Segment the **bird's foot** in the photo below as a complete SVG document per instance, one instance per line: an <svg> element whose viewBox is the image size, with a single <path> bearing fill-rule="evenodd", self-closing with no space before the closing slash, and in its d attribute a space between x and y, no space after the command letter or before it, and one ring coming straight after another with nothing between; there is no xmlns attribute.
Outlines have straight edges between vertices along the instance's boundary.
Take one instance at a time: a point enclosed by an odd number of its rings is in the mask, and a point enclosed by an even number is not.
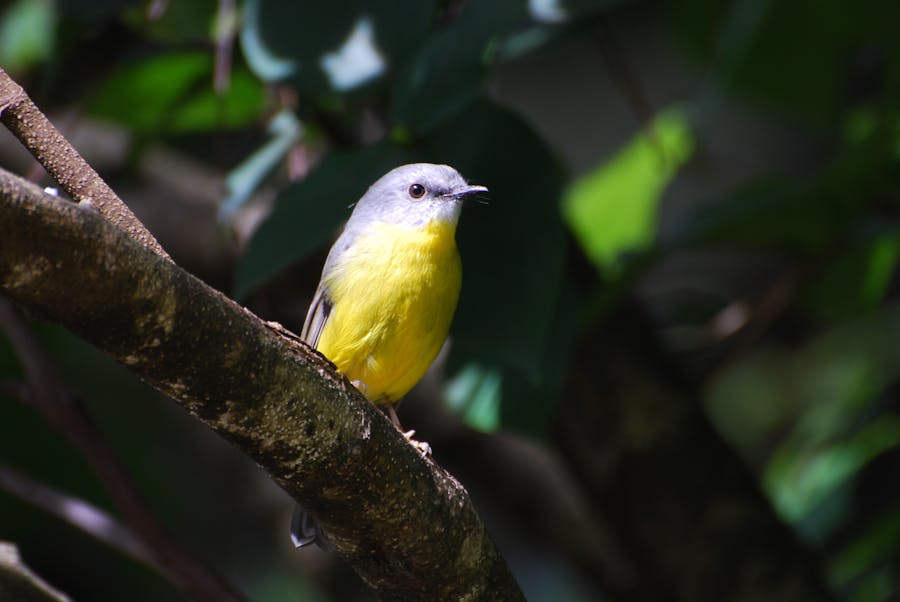
<svg viewBox="0 0 900 602"><path fill-rule="evenodd" d="M366 395L367 388L365 383L363 381L359 380L352 380L351 383L354 387L358 389L364 395Z"/></svg>
<svg viewBox="0 0 900 602"><path fill-rule="evenodd" d="M387 412L390 419L395 428L402 433L404 437L423 457L428 457L432 451L430 445L426 442L414 440L413 438L415 430L404 431L401 425L395 409L394 405L387 405Z"/></svg>
<svg viewBox="0 0 900 602"><path fill-rule="evenodd" d="M405 432L401 432L408 442L424 457L428 457L432 452L430 445L426 442L413 439L416 430L410 430Z"/></svg>

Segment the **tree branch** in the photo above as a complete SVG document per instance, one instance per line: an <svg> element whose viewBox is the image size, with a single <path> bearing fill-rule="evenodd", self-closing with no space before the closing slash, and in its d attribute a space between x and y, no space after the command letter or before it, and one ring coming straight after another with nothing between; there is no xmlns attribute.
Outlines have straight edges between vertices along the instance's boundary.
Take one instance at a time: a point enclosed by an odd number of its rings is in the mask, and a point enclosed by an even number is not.
<svg viewBox="0 0 900 602"><path fill-rule="evenodd" d="M632 304L624 303L616 313L585 335L573 353L558 415L557 438L560 450L595 507L617 531L617 540L625 545L623 552L641 569L640 576L627 590L617 592L620 600L636 601L687 600L694 602L716 602L722 600L802 600L812 602L829 602L834 599L821 577L813 552L803 547L788 527L779 520L750 472L714 430L703 413L698 393L679 371L676 362L666 354L643 313Z"/></svg>
<svg viewBox="0 0 900 602"><path fill-rule="evenodd" d="M0 67L0 120L20 141L65 191L77 202L88 201L96 207L98 211L112 223L161 256L168 257L160 244L117 195L50 122L31 100L23 89Z"/></svg>
<svg viewBox="0 0 900 602"><path fill-rule="evenodd" d="M195 599L213 602L238 602L244 598L211 570L192 556L175 541L144 502L114 450L82 406L67 391L51 360L23 322L10 302L0 296L0 330L5 332L23 365L28 381L28 392L18 398L37 410L48 423L68 437L93 469L130 526L146 545L155 565L164 567L163 573L176 585Z"/></svg>
<svg viewBox="0 0 900 602"><path fill-rule="evenodd" d="M73 526L112 548L174 581L175 577L168 573L166 568L158 563L153 555L132 531L101 509L85 501L62 492L37 481L7 465L0 463L0 489L24 502L49 514Z"/></svg>
<svg viewBox="0 0 900 602"><path fill-rule="evenodd" d="M278 333L254 315L109 224L95 211L45 195L36 187L0 169L0 223L5 225L0 241L0 290L28 309L62 325L102 349L241 448L271 474L275 481L314 515L333 541L336 550L383 599L522 599L521 592L485 530L463 486L431 460L422 458L387 419L323 358L308 347Z"/></svg>
<svg viewBox="0 0 900 602"><path fill-rule="evenodd" d="M22 562L17 549L12 543L0 542L0 599L18 602L70 602L70 598L59 592L34 573Z"/></svg>

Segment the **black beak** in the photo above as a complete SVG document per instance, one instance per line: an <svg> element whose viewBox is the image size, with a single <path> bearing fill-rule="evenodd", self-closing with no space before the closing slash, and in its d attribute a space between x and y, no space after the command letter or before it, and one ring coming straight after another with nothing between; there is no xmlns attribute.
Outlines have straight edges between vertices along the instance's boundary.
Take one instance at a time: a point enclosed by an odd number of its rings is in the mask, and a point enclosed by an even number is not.
<svg viewBox="0 0 900 602"><path fill-rule="evenodd" d="M443 196L446 196L459 200L482 193L488 193L488 187L477 185L470 185L454 191Z"/></svg>

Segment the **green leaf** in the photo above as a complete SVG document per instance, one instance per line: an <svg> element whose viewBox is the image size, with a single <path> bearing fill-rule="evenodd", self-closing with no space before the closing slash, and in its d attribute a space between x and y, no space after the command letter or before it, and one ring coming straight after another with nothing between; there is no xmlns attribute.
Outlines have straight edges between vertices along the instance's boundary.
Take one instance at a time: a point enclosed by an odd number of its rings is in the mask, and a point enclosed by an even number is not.
<svg viewBox="0 0 900 602"><path fill-rule="evenodd" d="M457 237L463 262L463 287L453 327L454 339L453 353L491 365L514 369L532 382L539 383L561 293L565 243L565 233L557 206L563 179L560 167L541 139L517 115L492 103L478 102L446 123L422 144L421 160L453 165L471 182L487 185L489 204L472 203L464 209Z"/></svg>
<svg viewBox="0 0 900 602"><path fill-rule="evenodd" d="M478 430L485 432L495 432L500 424L500 408L502 396L502 375L499 370L483 366L477 363L468 363L445 386L444 397L448 406L463 418L466 423Z"/></svg>
<svg viewBox="0 0 900 602"><path fill-rule="evenodd" d="M900 418L892 416L882 416L849 437L809 454L797 453L799 451L788 446L777 453L766 472L764 482L782 516L793 522L798 521L807 515L818 505L824 503L835 490L857 474L861 468L876 456L900 445Z"/></svg>
<svg viewBox="0 0 900 602"><path fill-rule="evenodd" d="M656 237L658 206L663 193L678 170L692 156L694 144L693 135L685 113L672 109L661 114L655 119L652 128L652 135L642 132L612 158L575 182L567 191L563 205L566 220L585 252L607 275L615 277L622 271L621 259L624 254L647 249Z"/></svg>
<svg viewBox="0 0 900 602"><path fill-rule="evenodd" d="M492 64L494 51L504 35L528 23L527 13L522 3L509 0L498 0L493 2L476 2L466 4L461 15L446 29L429 38L399 72L392 91L391 121L399 127L417 134L427 133L462 110L478 96L484 84L488 68Z"/></svg>
<svg viewBox="0 0 900 602"><path fill-rule="evenodd" d="M805 124L828 129L846 105L846 79L851 58L861 47L877 52L896 52L898 42L893 25L900 20L900 3L877 0L861 0L849 11L846 3L833 0L816 3L814 10L802 2L780 2L772 0L678 0L670 5L677 36L684 46L710 70L712 83L741 94Z"/></svg>
<svg viewBox="0 0 900 602"><path fill-rule="evenodd" d="M900 417L877 411L886 391L900 376L900 348L896 343L896 332L900 331L900 306L894 304L862 317L840 323L810 343L794 350L766 349L741 356L718 372L709 387L707 409L718 430L748 458L757 463L769 456L763 479L766 489L781 514L809 538L820 542L847 520L857 475L874 458L900 446ZM773 454L772 441L780 439Z"/></svg>
<svg viewBox="0 0 900 602"><path fill-rule="evenodd" d="M369 79L354 80L351 72L355 69L376 79L395 67L396 63L419 47L427 35L437 6L437 0L373 3L362 0L339 0L328 4L304 2L287 3L270 0L251 0L246 7L247 15L241 37L243 50L258 76L271 81L288 78L294 86L315 97L320 97L366 83ZM348 49L348 41L359 41L360 26L370 34L365 43ZM342 58L336 72L329 58ZM380 64L380 68L366 72L365 67Z"/></svg>
<svg viewBox="0 0 900 602"><path fill-rule="evenodd" d="M339 224L350 216L350 207L376 180L393 167L410 161L407 153L392 144L382 143L351 152L334 154L328 157L306 178L287 187L277 196L275 208L255 233L237 266L234 294L236 298L243 299L268 280L313 250L327 243Z"/></svg>
<svg viewBox="0 0 900 602"><path fill-rule="evenodd" d="M258 81L248 72L240 67L231 72L229 88L221 95L215 92L210 81L204 79L200 88L189 97L174 106L164 125L165 130L178 133L210 131L222 129L235 129L247 126L256 122L263 111L265 99L263 90Z"/></svg>
<svg viewBox="0 0 900 602"><path fill-rule="evenodd" d="M433 37L412 62L406 66L396 79L392 96L391 118L392 122L409 131L420 134L427 132L462 109L477 97L483 85L489 60L484 41L475 32L455 27Z"/></svg>
<svg viewBox="0 0 900 602"><path fill-rule="evenodd" d="M166 2L164 11L156 19L148 19L148 5L144 2L132 6L124 12L124 18L133 28L155 40L167 44L181 44L197 42L205 42L213 39L213 31L217 17L218 3L214 0L193 0L189 2Z"/></svg>
<svg viewBox="0 0 900 602"><path fill-rule="evenodd" d="M835 257L830 258L811 284L803 292L802 305L819 319L835 321L873 310L881 304L887 292L900 257L900 228L883 228L880 224L874 224L860 237L849 242L846 249Z"/></svg>
<svg viewBox="0 0 900 602"><path fill-rule="evenodd" d="M54 52L57 17L54 3L49 0L18 0L6 7L0 18L0 65L12 74L20 73L47 59Z"/></svg>
<svg viewBox="0 0 900 602"><path fill-rule="evenodd" d="M896 557L900 550L900 510L892 510L877 518L869 528L859 537L839 553L830 564L828 571L830 581L838 588L847 588L853 579L857 579L885 561Z"/></svg>
<svg viewBox="0 0 900 602"><path fill-rule="evenodd" d="M264 100L262 88L245 70L237 69L233 72L229 89L223 96L216 95L212 87L212 57L206 52L186 52L161 55L125 66L107 79L92 103L91 109L94 114L121 122L139 133L152 134L163 132L188 132L240 127L257 119L262 109Z"/></svg>
<svg viewBox="0 0 900 602"><path fill-rule="evenodd" d="M796 251L808 251L821 248L842 222L839 216L843 214L840 204L832 198L826 198L819 183L789 178L766 178L751 183L714 202L709 202L688 212L686 216L670 228L661 242L665 247L699 247L723 245L752 248L777 248Z"/></svg>

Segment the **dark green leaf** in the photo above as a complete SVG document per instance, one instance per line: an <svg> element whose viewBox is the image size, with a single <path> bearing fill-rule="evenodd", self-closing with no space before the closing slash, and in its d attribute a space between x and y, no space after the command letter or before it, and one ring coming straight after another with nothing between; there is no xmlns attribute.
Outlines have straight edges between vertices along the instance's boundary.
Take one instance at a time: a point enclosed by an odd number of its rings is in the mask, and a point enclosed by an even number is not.
<svg viewBox="0 0 900 602"><path fill-rule="evenodd" d="M861 0L850 9L844 1L830 0L814 3L743 0L679 0L671 5L677 36L695 56L712 68L716 75L714 83L743 94L807 124L829 127L838 116L846 100L843 90L854 55L862 45L870 50L897 52L898 38L892 25L900 19L900 3L877 0Z"/></svg>
<svg viewBox="0 0 900 602"><path fill-rule="evenodd" d="M139 133L152 134L164 132L200 131L239 127L257 119L262 109L264 98L260 84L243 69L237 69L232 73L231 84L225 95L216 95L212 87L212 56L206 52L187 52L162 55L124 66L106 81L90 106L93 113L122 123Z"/></svg>
<svg viewBox="0 0 900 602"><path fill-rule="evenodd" d="M189 2L170 1L165 3L165 8L161 15L154 19L148 19L148 7L146 2L134 6L124 14L125 18L133 27L157 41L169 44L178 44L209 41L212 37L219 4L216 0L193 0Z"/></svg>
<svg viewBox="0 0 900 602"><path fill-rule="evenodd" d="M256 71L260 77L279 79L289 76L296 87L319 96L343 89L340 83L327 73L323 66L323 60L327 55L336 53L361 24L367 23L372 36L372 48L360 47L360 53L355 55L355 63L379 60L383 62L384 70L371 73L373 77L393 68L396 62L419 46L428 34L437 4L435 0L394 2L373 4L364 0L339 0L327 4L304 2L284 3L271 0L254 0L247 5L248 17L245 21L241 39L252 39L253 45L244 44L250 65L263 65L271 62L272 56L284 62L284 67L273 71L265 69Z"/></svg>
<svg viewBox="0 0 900 602"><path fill-rule="evenodd" d="M420 50L403 68L396 79L392 95L391 115L393 123L416 134L426 133L461 110L477 96L483 86L487 70L492 61L493 48L506 33L529 23L524 4L504 0L495 2L476 2L467 4L463 12L451 26L429 39Z"/></svg>
<svg viewBox="0 0 900 602"><path fill-rule="evenodd" d="M289 186L280 193L273 211L255 233L238 265L234 290L235 297L242 299L270 278L319 246L325 244L334 233L338 225L350 215L350 208L374 181L393 167L410 161L408 154L392 144L382 143L356 151L331 155L305 179Z"/></svg>
<svg viewBox="0 0 900 602"><path fill-rule="evenodd" d="M778 179L773 178L756 182L738 190L730 196L692 211L666 234L663 245L688 246L721 245L767 248L771 247L799 251L807 251L818 248L829 238L838 222L839 206L830 199L824 197L820 186L813 183L786 178Z"/></svg>
<svg viewBox="0 0 900 602"><path fill-rule="evenodd" d="M565 235L559 211L559 199L563 176L558 164L545 145L523 121L509 111L483 101L461 113L427 140L422 160L452 164L470 181L485 185L490 189L488 205L473 203L465 208L458 234L458 240L463 260L463 287L454 325L454 351L487 364L511 367L533 382L540 382L542 366L561 290Z"/></svg>
<svg viewBox="0 0 900 602"><path fill-rule="evenodd" d="M900 231L896 227L886 228L878 224L870 224L865 232L860 233L836 256L830 257L811 284L803 293L802 303L815 317L831 321L848 318L860 313L871 311L878 307L884 299L900 257Z"/></svg>

